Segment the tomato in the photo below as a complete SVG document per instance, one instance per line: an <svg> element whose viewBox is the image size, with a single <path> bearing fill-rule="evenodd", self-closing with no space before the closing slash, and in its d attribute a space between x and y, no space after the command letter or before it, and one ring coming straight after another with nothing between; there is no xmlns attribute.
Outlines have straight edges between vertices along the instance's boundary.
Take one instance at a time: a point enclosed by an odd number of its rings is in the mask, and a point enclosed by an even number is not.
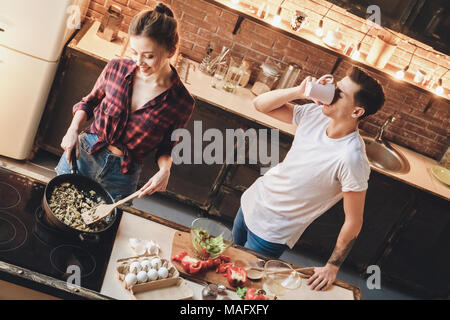
<svg viewBox="0 0 450 320"><path fill-rule="evenodd" d="M261 289L249 288L246 293L245 298L245 300L269 300L269 298L265 296L266 292L265 291Z"/></svg>

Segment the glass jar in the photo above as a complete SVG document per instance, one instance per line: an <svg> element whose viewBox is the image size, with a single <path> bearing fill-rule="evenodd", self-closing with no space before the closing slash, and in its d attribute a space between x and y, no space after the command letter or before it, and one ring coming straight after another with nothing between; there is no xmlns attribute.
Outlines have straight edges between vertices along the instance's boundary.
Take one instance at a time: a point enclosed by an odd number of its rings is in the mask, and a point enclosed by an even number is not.
<svg viewBox="0 0 450 320"><path fill-rule="evenodd" d="M240 61L238 59L232 58L231 57L229 66L225 77L225 81L223 87L224 90L228 92L234 93L236 89L239 84L243 74L243 70L242 70Z"/></svg>
<svg viewBox="0 0 450 320"><path fill-rule="evenodd" d="M267 64L263 63L259 72L257 79L254 84L251 90L255 95L259 95L272 90L275 84L279 77L279 73L276 68Z"/></svg>

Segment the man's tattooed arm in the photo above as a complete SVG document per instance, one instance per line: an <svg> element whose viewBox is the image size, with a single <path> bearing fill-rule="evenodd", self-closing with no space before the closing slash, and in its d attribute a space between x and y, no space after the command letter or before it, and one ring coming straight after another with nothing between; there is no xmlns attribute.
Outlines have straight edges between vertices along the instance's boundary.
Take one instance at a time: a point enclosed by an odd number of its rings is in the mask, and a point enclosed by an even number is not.
<svg viewBox="0 0 450 320"><path fill-rule="evenodd" d="M339 248L336 246L329 260L328 259L328 263L332 264L338 267L340 267L348 255L354 244L356 240L356 236L343 248Z"/></svg>

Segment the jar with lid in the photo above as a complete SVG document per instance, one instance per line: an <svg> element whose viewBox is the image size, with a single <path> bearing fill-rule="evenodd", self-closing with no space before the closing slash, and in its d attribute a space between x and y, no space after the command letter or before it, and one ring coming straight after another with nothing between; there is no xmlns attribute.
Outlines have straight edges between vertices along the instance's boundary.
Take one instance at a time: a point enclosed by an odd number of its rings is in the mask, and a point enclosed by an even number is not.
<svg viewBox="0 0 450 320"><path fill-rule="evenodd" d="M251 90L255 95L259 95L272 90L275 84L279 77L279 71L274 67L265 63L263 63L259 72L257 79L254 84Z"/></svg>

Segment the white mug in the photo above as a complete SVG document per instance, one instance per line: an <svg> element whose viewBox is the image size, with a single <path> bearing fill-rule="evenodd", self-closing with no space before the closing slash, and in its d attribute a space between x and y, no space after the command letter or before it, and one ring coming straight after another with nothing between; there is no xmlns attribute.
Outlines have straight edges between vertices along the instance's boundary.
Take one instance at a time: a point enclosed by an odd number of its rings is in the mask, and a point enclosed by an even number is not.
<svg viewBox="0 0 450 320"><path fill-rule="evenodd" d="M311 100L315 100L327 105L331 104L334 98L336 88L334 84L334 77L330 74L326 74L320 78L315 82L311 82L307 83L305 90L305 96ZM327 84L321 84L320 82L325 79L327 80Z"/></svg>

